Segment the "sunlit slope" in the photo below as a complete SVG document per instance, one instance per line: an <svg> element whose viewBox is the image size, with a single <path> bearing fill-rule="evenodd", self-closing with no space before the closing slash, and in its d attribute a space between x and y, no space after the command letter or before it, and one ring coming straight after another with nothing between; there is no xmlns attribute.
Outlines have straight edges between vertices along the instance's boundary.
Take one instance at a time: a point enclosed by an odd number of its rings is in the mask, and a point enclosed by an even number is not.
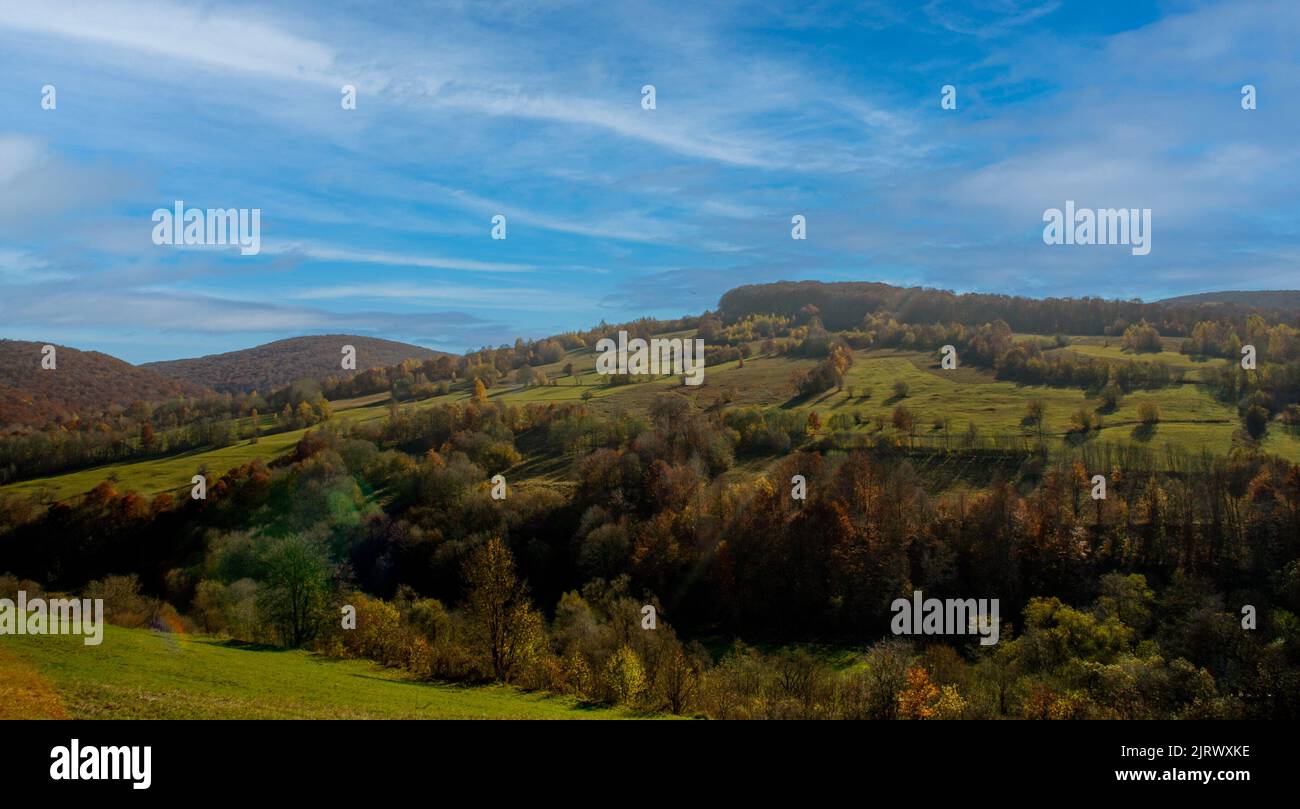
<svg viewBox="0 0 1300 809"><path fill-rule="evenodd" d="M665 377L633 384L611 385L595 373L595 351L573 350L561 361L537 368L556 384L526 386L501 380L488 391L491 401L504 405L583 403L597 413L645 412L658 394L670 392L691 398L699 408L748 406L791 408L817 412L824 424L834 414L858 415L852 431L895 438L904 443L962 436L972 426L985 438L1019 436L1045 439L1049 447L1063 449L1082 443L1135 443L1161 454L1167 445L1195 452L1228 453L1241 423L1233 406L1216 399L1198 380L1201 372L1223 361L1200 361L1172 352L1138 357L1142 360L1162 359L1189 371L1186 381L1163 389L1131 392L1112 410L1102 412L1103 429L1067 439L1073 414L1080 409L1095 411L1100 401L1078 388L1023 385L996 379L992 371L966 366L944 372L930 353L889 349L857 352L843 391L829 391L810 397L796 397L791 376L816 364L807 359L757 355L753 357L707 367L704 385L684 386L679 378ZM110 465L2 486L0 492L37 493L45 500L68 498L85 492L112 475L118 487L152 495L164 491L188 493L190 477L201 467L216 475L254 458L270 459L290 450L306 431L295 430L220 449L188 452L165 458ZM381 395L336 404L336 419L370 423L385 418L390 406ZM1300 463L1300 435L1274 421L1262 446L1268 451ZM1101 338L1074 338L1065 350L1120 361L1135 358ZM423 408L470 399L471 393L462 387L444 395L400 405L404 408ZM914 436L899 435L892 426L891 414L900 405L912 413L916 425ZM1144 401L1154 401L1160 409L1160 423L1153 428L1141 428L1137 410ZM1023 424L1027 404L1036 398L1043 401L1046 415L1041 429ZM524 474L530 474L538 459L524 459ZM898 381L908 386L905 398L894 393ZM578 373L564 376L562 368L571 363Z"/></svg>
<svg viewBox="0 0 1300 809"><path fill-rule="evenodd" d="M373 719L394 718L462 719L495 718L546 719L628 717L628 712L584 706L570 699L526 692L499 685L466 687L417 681L399 671L358 660L337 660L301 651L245 648L208 637L191 637L108 626L100 646L85 646L80 636L0 636L0 718L167 719L194 718L320 719L333 718Z"/></svg>

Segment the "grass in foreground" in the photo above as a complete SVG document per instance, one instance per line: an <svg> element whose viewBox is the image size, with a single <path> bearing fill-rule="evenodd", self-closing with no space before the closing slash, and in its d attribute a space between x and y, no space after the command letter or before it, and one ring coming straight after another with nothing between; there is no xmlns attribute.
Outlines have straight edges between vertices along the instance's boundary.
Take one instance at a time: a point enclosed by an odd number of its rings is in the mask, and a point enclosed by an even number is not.
<svg viewBox="0 0 1300 809"><path fill-rule="evenodd" d="M640 714L622 710L587 706L568 698L526 692L507 686L461 686L424 682L365 661L332 659L302 651L254 649L203 636L182 636L108 626L100 647L85 646L79 636L5 636L0 639L0 719L37 718L129 719L387 719L410 718L447 719L517 719L634 718Z"/></svg>

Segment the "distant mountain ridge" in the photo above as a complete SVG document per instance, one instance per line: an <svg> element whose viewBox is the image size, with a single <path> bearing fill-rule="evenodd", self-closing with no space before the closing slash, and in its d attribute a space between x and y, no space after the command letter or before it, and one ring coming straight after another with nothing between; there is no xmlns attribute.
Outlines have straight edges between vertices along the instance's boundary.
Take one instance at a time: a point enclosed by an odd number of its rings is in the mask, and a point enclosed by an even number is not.
<svg viewBox="0 0 1300 809"><path fill-rule="evenodd" d="M112 413L133 403L257 390L265 394L302 379L345 378L373 368L390 368L408 360L426 360L450 354L407 343L357 335L334 334L289 338L239 350L200 357L134 365L100 352L57 346L57 369L49 372L40 366L44 342L0 339L0 427L17 425L44 426L75 415L89 418ZM1014 330L1031 333L1102 334L1115 323L1149 319L1170 336L1186 336L1199 318L1243 317L1257 312L1290 320L1300 313L1300 290L1205 292L1149 302L1095 298L1031 298L983 293L956 294L950 291L867 282L784 281L733 288L721 296L716 315L729 324L749 315L773 313L799 319L813 306L826 327L837 330L858 328L866 316L891 316L907 322L959 322L974 325L1005 319ZM341 361L346 344L356 348L356 370L343 370Z"/></svg>
<svg viewBox="0 0 1300 809"><path fill-rule="evenodd" d="M245 349L195 358L145 363L140 367L174 380L205 386L220 392L238 393L254 390L265 393L302 379L323 380L330 376L342 378L375 367L396 365L407 359L430 359L445 353L410 344L365 336L337 334L288 338ZM352 345L356 351L356 371L342 369L341 363L344 345Z"/></svg>
<svg viewBox="0 0 1300 809"><path fill-rule="evenodd" d="M1158 302L1167 305L1239 305L1272 309L1300 310L1300 290L1270 290L1268 291L1229 291L1209 292L1178 296L1164 299Z"/></svg>
<svg viewBox="0 0 1300 809"><path fill-rule="evenodd" d="M834 330L858 328L870 316L892 317L910 323L961 323L974 326L1003 319L1014 331L1042 334L1054 333L1099 335L1118 324L1128 324L1146 320L1157 325L1163 335L1188 336L1198 319L1224 317L1242 319L1252 314L1290 320L1300 308L1300 292L1241 292L1211 293L1153 302L1095 297L1058 297L1034 298L1016 295L973 292L962 293L926 287L902 287L867 281L782 281L736 287L721 296L716 313L726 325L751 315L774 314L800 321L814 309L825 327Z"/></svg>
<svg viewBox="0 0 1300 809"><path fill-rule="evenodd" d="M25 424L39 427L76 414L84 416L126 406L133 402L159 401L184 396L197 397L212 393L204 386L185 380L171 378L102 353L55 345L54 369L42 367L43 348L47 343L0 339L0 425Z"/></svg>

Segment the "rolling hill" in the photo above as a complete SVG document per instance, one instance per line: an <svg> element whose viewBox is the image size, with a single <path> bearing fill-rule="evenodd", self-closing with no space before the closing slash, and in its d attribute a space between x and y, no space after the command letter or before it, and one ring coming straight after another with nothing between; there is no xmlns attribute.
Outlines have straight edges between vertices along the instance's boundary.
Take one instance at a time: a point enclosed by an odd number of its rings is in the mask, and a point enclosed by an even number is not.
<svg viewBox="0 0 1300 809"><path fill-rule="evenodd" d="M1300 310L1300 290L1269 290L1267 291L1219 291L1178 296L1161 300L1161 304L1180 306L1211 306L1234 305L1271 309Z"/></svg>
<svg viewBox="0 0 1300 809"><path fill-rule="evenodd" d="M808 397L797 396L792 379L816 366L816 359L778 350L758 331L745 338L746 361L711 359L706 383L693 389L670 377L637 384L616 384L596 373L596 353L589 347L573 348L552 362L531 366L532 383L507 375L489 386L487 397L501 405L577 405L603 416L649 412L657 396L668 391L691 400L700 411L723 406L818 412L820 418L847 417L853 433L866 442L893 435L905 444L946 444L975 429L992 441L1048 438L1054 452L1073 452L1084 439L1072 433L1076 414L1100 408L1099 392L1076 385L1047 385L1000 377L994 369L964 363L955 373L939 372L931 350L886 346L857 348L843 388ZM1078 357L1115 364L1160 363L1177 372L1177 382L1157 389L1133 388L1086 436L1087 443L1227 454L1238 444L1241 422L1237 405L1218 396L1209 383L1225 359L1185 355L1179 348L1201 315L1198 308L1096 299L1031 299L900 288L868 283L782 283L738 288L724 295L716 316L732 324L755 312L779 311L798 320L804 306L815 306L826 323L853 330L866 317L902 315L920 322L1006 317L1043 324L1077 323L1080 332L1018 332L1015 338L1039 345L1047 362ZM76 497L109 478L121 488L151 495L182 491L198 467L221 472L257 458L271 461L292 449L308 428L274 429L276 417L263 415L264 434L255 442L187 447L164 457L134 458L9 480L0 493L33 497L44 503ZM255 366L281 384L315 373L321 378L344 373L336 367L337 349L350 342L358 349L358 370L385 362L377 347L399 357L438 353L396 342L336 334L285 340L245 351L126 369L223 373L226 385L251 385L247 378ZM1116 317L1145 315L1160 316L1164 351L1133 354L1115 337L1103 333ZM380 422L391 413L387 390L334 400L332 408L340 423ZM1300 460L1300 430L1280 421L1260 440L1261 449L1289 460ZM402 402L413 410L470 400L474 387L463 380ZM559 461L532 455L513 474L558 479ZM898 435L890 419L903 403L921 427L915 435ZM1047 406L1040 426L1030 429L1023 421L1031 400ZM725 328L708 315L697 333L692 327L664 333L680 337ZM1139 410L1143 404L1157 406L1160 424L1144 428ZM911 388L906 401L889 393L901 381ZM240 420L235 431L249 433L250 424ZM821 430L823 437L845 427Z"/></svg>
<svg viewBox="0 0 1300 809"><path fill-rule="evenodd" d="M196 358L146 363L140 366L168 378L231 393L255 390L265 393L301 379L322 380L329 376L344 377L354 373L341 368L342 346L351 344L356 350L356 369L360 371L375 367L395 365L407 359L428 359L440 356L442 352L396 341L353 335L320 335L284 339L246 349Z"/></svg>
<svg viewBox="0 0 1300 809"><path fill-rule="evenodd" d="M209 392L201 385L183 379L171 378L102 353L55 345L55 368L42 368L43 342L0 340L0 426L19 424L43 426L76 413L85 416L117 406L124 407L133 402L162 400L182 395L199 396Z"/></svg>
<svg viewBox="0 0 1300 809"><path fill-rule="evenodd" d="M77 636L6 636L0 643L0 719L66 718L103 719L251 718L458 719L485 718L594 719L636 716L629 711L584 705L574 699L527 692L501 685L467 687L417 680L399 671L361 660L337 660L301 651L268 650L213 638L107 626L102 646L85 646Z"/></svg>
<svg viewBox="0 0 1300 809"><path fill-rule="evenodd" d="M908 323L958 322L971 326L1003 319L1014 331L1045 334L1098 335L1117 321L1135 323L1144 320L1161 325L1162 335L1189 334L1197 319L1207 316L1200 308L1204 303L1214 305L1212 316L1242 318L1254 313L1273 319L1289 319L1300 307L1300 291L1203 293L1153 302L1099 298L1037 298L978 292L956 293L946 290L918 287L905 288L877 282L827 282L798 280L740 286L723 294L716 312L726 324L750 315L775 314L801 321L812 306L828 330L854 329L869 315L886 315Z"/></svg>
<svg viewBox="0 0 1300 809"><path fill-rule="evenodd" d="M555 363L537 367L538 372L558 383L550 386L504 382L488 389L489 400L499 405L582 405L599 414L648 413L656 397L666 392L687 398L700 410L709 409L724 395L730 406L817 412L825 419L842 413L855 421L852 431L865 437L894 434L889 420L896 405L905 404L922 427L914 442L931 444L959 437L973 426L990 436L1036 436L1040 431L1023 425L1026 404L1039 399L1046 405L1042 431L1056 452L1070 452L1071 413L1097 407L1097 396L1075 387L1032 385L998 379L993 371L965 365L952 373L939 370L931 352L888 348L857 350L843 391L832 390L807 398L795 397L791 376L816 364L810 359L762 354L756 341L753 355L742 364L732 360L709 366L705 384L691 389L672 376L636 384L614 385L595 373L596 354L589 348L572 350ZM1146 356L1180 367L1187 381L1158 390L1134 391L1106 416L1104 427L1090 432L1089 444L1132 444L1162 452L1168 447L1224 453L1232 449L1239 422L1234 405L1216 399L1200 379L1225 361L1168 353ZM268 462L291 451L308 429L301 428L223 447L100 466L0 485L0 495L31 496L44 503L75 498L110 477L120 489L151 495L184 490L196 468L204 467L219 473L259 457ZM334 403L334 420L353 424L380 423L390 414L387 393ZM565 478L561 461L527 453L519 467L507 474L513 482L550 485ZM1049 355L1077 354L1122 363L1132 356L1104 337L1072 337L1066 347L1050 350ZM1300 432L1279 425L1262 441L1265 451L1300 462ZM471 387L460 383L447 392L407 404L413 411L471 400ZM1161 424L1150 430L1140 429L1139 407L1148 400L1160 405ZM902 400L891 392L897 381L907 382L911 392ZM570 364L578 373L573 376L562 370Z"/></svg>

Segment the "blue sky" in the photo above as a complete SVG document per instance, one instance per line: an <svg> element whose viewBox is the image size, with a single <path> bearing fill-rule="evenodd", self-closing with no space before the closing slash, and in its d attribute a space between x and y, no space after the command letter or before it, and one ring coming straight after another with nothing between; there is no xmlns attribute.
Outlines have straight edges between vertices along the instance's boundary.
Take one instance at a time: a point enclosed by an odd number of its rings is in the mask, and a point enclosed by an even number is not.
<svg viewBox="0 0 1300 809"><path fill-rule="evenodd" d="M644 315L669 317L708 309L733 285L787 279L868 280L1016 294L1154 298L1215 289L1296 288L1300 190L1300 3L1074 2L688 3L662 2L257 3L96 0L0 5L0 336L98 349L134 362L216 353L298 334L349 332L382 336L454 352ZM244 257L235 249L180 249L152 244L152 212L179 199L191 206L262 209L262 253ZM1069 199L1084 207L1152 208L1152 251L1144 257L1118 246L1045 246L1041 214ZM1241 85L1258 87L1258 110L1241 110ZM793 214L807 216L808 239L789 238ZM358 87L357 110L340 108L343 84ZM507 216L508 239L489 238L494 214ZM939 108L945 84L957 87L957 111ZM657 109L640 107L644 84L656 86ZM46 84L56 87L57 109L40 107Z"/></svg>

